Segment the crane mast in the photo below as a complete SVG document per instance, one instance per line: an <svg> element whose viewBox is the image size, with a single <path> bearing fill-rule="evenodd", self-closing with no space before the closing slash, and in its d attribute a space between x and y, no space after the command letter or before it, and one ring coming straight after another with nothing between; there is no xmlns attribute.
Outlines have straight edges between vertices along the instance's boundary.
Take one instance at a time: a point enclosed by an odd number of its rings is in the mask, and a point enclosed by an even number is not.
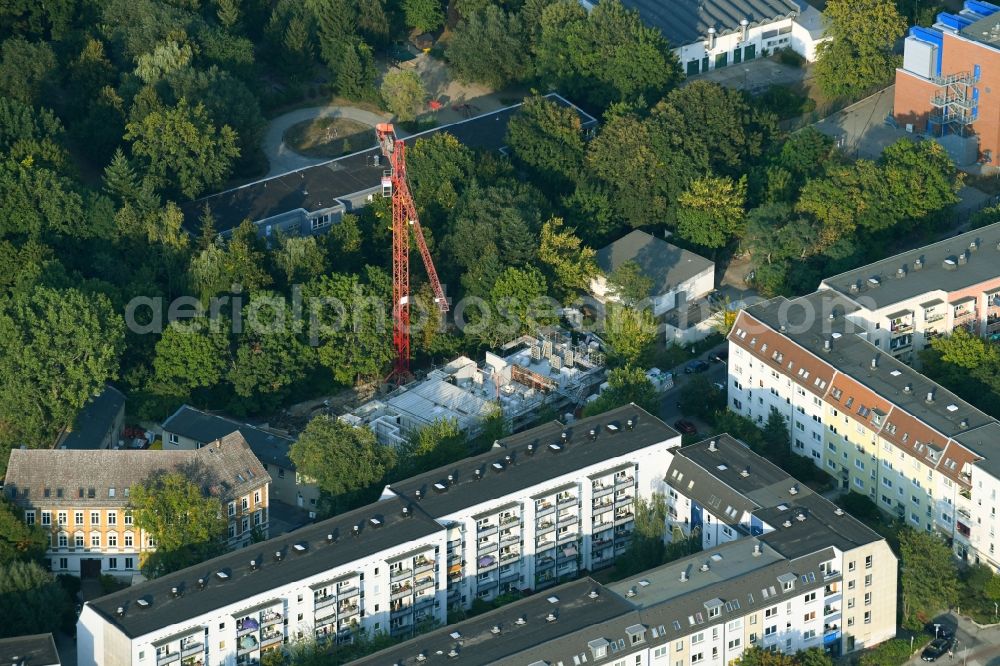
<svg viewBox="0 0 1000 666"><path fill-rule="evenodd" d="M395 351L394 365L390 379L401 384L409 375L410 343L410 302L409 269L410 227L422 258L438 310L443 313L450 309L441 285L422 231L408 182L405 157L405 142L396 137L393 124L381 123L376 126L376 133L381 151L387 160L390 168L382 173L382 194L392 198L392 263L393 285L393 343Z"/></svg>

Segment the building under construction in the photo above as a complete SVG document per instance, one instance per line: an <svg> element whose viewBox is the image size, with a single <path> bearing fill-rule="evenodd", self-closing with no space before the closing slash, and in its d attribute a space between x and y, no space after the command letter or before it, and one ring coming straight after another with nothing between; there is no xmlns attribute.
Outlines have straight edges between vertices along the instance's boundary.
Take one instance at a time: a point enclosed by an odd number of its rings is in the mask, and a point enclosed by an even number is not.
<svg viewBox="0 0 1000 666"><path fill-rule="evenodd" d="M539 408L547 405L561 414L574 412L603 382L605 375L605 356L597 341L574 342L569 334L559 329L549 328L534 336L524 336L508 343L497 353L487 352L482 365L464 356L430 372L422 379L411 382L361 406L339 418L353 425L371 427L381 444L398 447L413 432L440 420L453 420L471 437L478 435L485 420L499 411L511 433L535 421Z"/></svg>

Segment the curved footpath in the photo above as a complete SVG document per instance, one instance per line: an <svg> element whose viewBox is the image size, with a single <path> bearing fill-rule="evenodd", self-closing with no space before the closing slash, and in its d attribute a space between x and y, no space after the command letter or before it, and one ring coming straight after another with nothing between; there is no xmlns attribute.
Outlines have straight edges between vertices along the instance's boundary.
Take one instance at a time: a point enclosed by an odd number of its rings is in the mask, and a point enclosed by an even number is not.
<svg viewBox="0 0 1000 666"><path fill-rule="evenodd" d="M296 152L284 143L283 136L288 129L301 122L318 118L333 117L342 117L372 126L392 119L392 115L374 113L353 107L333 105L298 109L282 115L270 121L262 142L262 148L269 162L267 178L329 161L330 158L307 157ZM406 132L397 131L401 136L405 136Z"/></svg>

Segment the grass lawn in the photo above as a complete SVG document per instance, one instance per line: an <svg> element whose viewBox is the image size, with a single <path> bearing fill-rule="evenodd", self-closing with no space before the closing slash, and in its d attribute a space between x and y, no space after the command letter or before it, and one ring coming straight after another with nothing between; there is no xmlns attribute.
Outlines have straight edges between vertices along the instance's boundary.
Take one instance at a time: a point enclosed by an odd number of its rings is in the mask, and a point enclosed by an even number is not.
<svg viewBox="0 0 1000 666"><path fill-rule="evenodd" d="M298 153L309 157L326 158L335 158L355 151L373 146L376 140L374 129L368 125L349 119L337 117L322 117L301 122L289 128L285 133L283 138L286 144Z"/></svg>

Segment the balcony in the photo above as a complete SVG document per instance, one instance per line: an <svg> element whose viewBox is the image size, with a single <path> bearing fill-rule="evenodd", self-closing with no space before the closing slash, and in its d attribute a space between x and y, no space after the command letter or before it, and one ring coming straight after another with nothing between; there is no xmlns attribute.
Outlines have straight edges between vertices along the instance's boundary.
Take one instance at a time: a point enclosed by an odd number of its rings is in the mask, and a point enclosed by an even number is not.
<svg viewBox="0 0 1000 666"><path fill-rule="evenodd" d="M392 619L405 617L413 612L413 608L411 604L401 605L393 604L390 609L390 616Z"/></svg>
<svg viewBox="0 0 1000 666"><path fill-rule="evenodd" d="M593 503L593 510L596 511L602 508L606 507L610 507L613 503L613 497L605 497L599 500L595 500Z"/></svg>
<svg viewBox="0 0 1000 666"><path fill-rule="evenodd" d="M413 571L415 575L431 570L435 567L436 562L433 560L427 559L425 560L421 560L414 563Z"/></svg>
<svg viewBox="0 0 1000 666"><path fill-rule="evenodd" d="M414 602L413 607L415 612L431 606L435 603L435 595L431 594L420 597Z"/></svg>
<svg viewBox="0 0 1000 666"><path fill-rule="evenodd" d="M561 508L578 505L578 499L576 496L568 495L557 498L557 506Z"/></svg>
<svg viewBox="0 0 1000 666"><path fill-rule="evenodd" d="M554 529L555 525L555 521L550 520L539 523L536 527L536 536L540 536Z"/></svg>
<svg viewBox="0 0 1000 666"><path fill-rule="evenodd" d="M555 546L555 539L550 537L546 538L537 540L536 545L536 551L540 552L551 548Z"/></svg>
<svg viewBox="0 0 1000 666"><path fill-rule="evenodd" d="M162 666L181 660L181 652L170 652L157 656L157 666Z"/></svg>
<svg viewBox="0 0 1000 666"><path fill-rule="evenodd" d="M571 541L576 541L579 537L579 533L574 531L575 532L568 532L558 536L557 541L557 545L563 545Z"/></svg>
<svg viewBox="0 0 1000 666"><path fill-rule="evenodd" d="M519 516L513 515L502 518L500 522L501 527L504 527L515 524L520 524L521 521Z"/></svg>
<svg viewBox="0 0 1000 666"><path fill-rule="evenodd" d="M199 641L197 642L192 642L185 645L182 644L181 653L181 657L188 657L201 654L205 651L205 644Z"/></svg>
<svg viewBox="0 0 1000 666"><path fill-rule="evenodd" d="M616 498L615 503L615 509L620 508L631 504L634 502L634 498L631 496L625 496L623 497Z"/></svg>
<svg viewBox="0 0 1000 666"><path fill-rule="evenodd" d="M616 514L614 520L616 525L623 524L629 521L634 520L634 513L630 511L625 513Z"/></svg>
<svg viewBox="0 0 1000 666"><path fill-rule="evenodd" d="M592 494L596 504L596 500L605 496L613 492L615 487L612 485L607 486L599 487L595 487Z"/></svg>
<svg viewBox="0 0 1000 666"><path fill-rule="evenodd" d="M498 559L492 556L478 557L477 564L479 573L484 573L496 569L498 565Z"/></svg>
<svg viewBox="0 0 1000 666"><path fill-rule="evenodd" d="M413 570L409 568L401 569L390 572L390 581L394 582L406 579L412 577L413 573Z"/></svg>
<svg viewBox="0 0 1000 666"><path fill-rule="evenodd" d="M261 622L261 626L262 628L283 622L283 617L280 613L274 612L266 612L262 615Z"/></svg>
<svg viewBox="0 0 1000 666"><path fill-rule="evenodd" d="M549 569L553 567L555 563L555 559L551 557L542 557L537 560L535 568L536 572L543 571Z"/></svg>
<svg viewBox="0 0 1000 666"><path fill-rule="evenodd" d="M408 583L407 585L397 588L391 591L390 596L390 600L393 601L403 598L412 594L413 589Z"/></svg>
<svg viewBox="0 0 1000 666"><path fill-rule="evenodd" d="M429 576L424 578L417 581L414 587L414 591L418 592L435 586L435 580L433 576Z"/></svg>
<svg viewBox="0 0 1000 666"><path fill-rule="evenodd" d="M360 589L357 585L351 585L337 590L338 599L342 601L359 595Z"/></svg>
<svg viewBox="0 0 1000 666"><path fill-rule="evenodd" d="M511 552L501 554L500 558L500 562L503 563L511 562L520 558L520 552Z"/></svg>
<svg viewBox="0 0 1000 666"><path fill-rule="evenodd" d="M502 544L506 544L519 543L521 539L519 534L515 533L505 535L501 535L500 542Z"/></svg>
<svg viewBox="0 0 1000 666"><path fill-rule="evenodd" d="M841 609L837 606L824 606L824 619L840 613Z"/></svg>
<svg viewBox="0 0 1000 666"><path fill-rule="evenodd" d="M536 518L540 518L547 515L552 514L555 510L555 505L548 502L544 502L536 506Z"/></svg>
<svg viewBox="0 0 1000 666"><path fill-rule="evenodd" d="M626 477L618 478L614 481L617 488L628 487L634 486L635 480L633 476Z"/></svg>
<svg viewBox="0 0 1000 666"><path fill-rule="evenodd" d="M515 568L508 571L500 573L500 582L503 583L507 582L511 582L520 578L520 572Z"/></svg>
<svg viewBox="0 0 1000 666"><path fill-rule="evenodd" d="M579 517L575 514L567 514L558 517L558 525L561 527L573 525L579 522Z"/></svg>
<svg viewBox="0 0 1000 666"><path fill-rule="evenodd" d="M335 603L337 597L334 595L329 595L325 597L316 598L314 604L314 609L317 610L327 607Z"/></svg>
<svg viewBox="0 0 1000 666"><path fill-rule="evenodd" d="M355 602L354 604L343 604L339 606L337 610L338 618L340 620L348 619L358 614L360 606Z"/></svg>
<svg viewBox="0 0 1000 666"><path fill-rule="evenodd" d="M491 536L497 533L498 529L498 525L488 525L478 529L477 536L480 538Z"/></svg>
<svg viewBox="0 0 1000 666"><path fill-rule="evenodd" d="M282 632L277 632L277 631L268 635L262 636L260 642L260 646L262 649L269 646L279 644L283 642L284 636Z"/></svg>
<svg viewBox="0 0 1000 666"><path fill-rule="evenodd" d="M478 546L477 551L480 555L489 554L494 552L498 549L499 545L497 542L489 542L485 543L479 543Z"/></svg>

